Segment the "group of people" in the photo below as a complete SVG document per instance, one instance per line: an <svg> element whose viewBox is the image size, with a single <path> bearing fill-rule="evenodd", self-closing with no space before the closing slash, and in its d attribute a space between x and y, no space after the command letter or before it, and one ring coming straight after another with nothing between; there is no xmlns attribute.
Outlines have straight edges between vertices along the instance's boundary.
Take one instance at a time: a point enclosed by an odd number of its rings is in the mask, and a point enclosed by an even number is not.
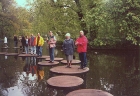
<svg viewBox="0 0 140 96"><path fill-rule="evenodd" d="M28 54L29 52L29 48L31 50L31 54L34 55L38 54L36 55L41 56L42 56L42 46L44 45L44 41L43 37L40 36L40 33L38 33L37 36L34 36L32 33L30 37L26 36L24 37L23 35L21 41L23 50L25 50L25 53ZM16 42L15 43L16 45Z"/></svg>
<svg viewBox="0 0 140 96"><path fill-rule="evenodd" d="M76 41L74 43L74 40L69 37L71 36L70 33L67 33L65 36L66 38L63 43L63 50L65 54L67 62L67 66L65 67L70 68L71 68L72 60L73 60L73 56L75 48L76 45L77 47L77 51L79 54L79 58L81 62L81 65L79 69L85 69L87 65L87 57L86 59L87 45L88 41L86 37L85 35L84 37L84 32L82 31L80 31L80 35Z"/></svg>
<svg viewBox="0 0 140 96"><path fill-rule="evenodd" d="M65 54L67 62L67 66L65 67L70 68L71 68L71 66L74 55L75 46L77 46L77 51L79 54L79 58L81 62L80 70L81 69L82 69L86 68L87 64L87 60L86 56L88 40L87 40L86 36L85 36L83 31L80 31L80 35L75 42L71 37L70 33L68 33L64 36L67 38L63 41L63 46L62 44L64 54ZM40 33L38 33L37 36L34 36L32 33L30 37L26 36L22 36L21 42L22 46L23 50L24 49L26 54L30 53L29 52L29 47L31 51L32 56L33 54L37 54L38 56L42 56L42 46L44 45L44 41L43 37L40 36ZM46 41L48 43L49 47L49 51L50 59L49 63L53 63L54 61L54 53L56 45L56 37L54 36L52 30L51 32L50 30L49 35ZM16 35L14 35L14 44L16 48L18 45L18 39ZM6 39L5 42L6 43L7 43Z"/></svg>

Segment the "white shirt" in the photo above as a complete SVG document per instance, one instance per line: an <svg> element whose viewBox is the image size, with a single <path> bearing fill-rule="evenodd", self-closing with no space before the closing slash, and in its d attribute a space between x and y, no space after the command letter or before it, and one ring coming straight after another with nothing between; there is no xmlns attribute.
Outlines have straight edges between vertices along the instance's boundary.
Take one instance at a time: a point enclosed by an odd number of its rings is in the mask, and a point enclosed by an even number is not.
<svg viewBox="0 0 140 96"><path fill-rule="evenodd" d="M7 37L4 37L4 43L7 43Z"/></svg>

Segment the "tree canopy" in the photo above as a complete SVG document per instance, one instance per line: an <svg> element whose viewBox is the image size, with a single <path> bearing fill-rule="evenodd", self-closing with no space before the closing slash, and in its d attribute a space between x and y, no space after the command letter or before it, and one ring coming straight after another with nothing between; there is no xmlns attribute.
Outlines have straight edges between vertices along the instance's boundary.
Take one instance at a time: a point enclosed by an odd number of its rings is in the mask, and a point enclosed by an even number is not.
<svg viewBox="0 0 140 96"><path fill-rule="evenodd" d="M0 0L1 4L0 13L0 20L1 18L0 27L0 31L3 35L6 34L10 36L11 35L16 33L21 35L33 33L35 34L39 32L43 35L47 35L50 30L54 32L54 33L60 41L64 39L64 34L68 33L67 32L71 33L72 37L73 38L74 38L78 37L80 29L84 31L86 36L88 37L90 46L94 47L95 46L117 46L117 44L121 44L122 45L126 43L127 44L132 44L139 45L140 29L140 1L138 0L33 0L33 2L28 2L28 4L32 7L27 10L26 8L18 7L16 7L15 1L11 0Z"/></svg>

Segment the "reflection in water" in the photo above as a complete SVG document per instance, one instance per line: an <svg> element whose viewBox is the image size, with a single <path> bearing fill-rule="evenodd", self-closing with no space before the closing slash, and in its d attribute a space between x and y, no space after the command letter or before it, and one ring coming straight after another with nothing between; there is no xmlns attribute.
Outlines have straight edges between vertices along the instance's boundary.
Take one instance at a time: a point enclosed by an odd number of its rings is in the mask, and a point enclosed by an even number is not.
<svg viewBox="0 0 140 96"><path fill-rule="evenodd" d="M93 52L89 50L88 57L88 66L90 70L86 75L80 76L84 79L85 83L81 88L89 88L100 89L106 91L107 91L115 96L139 96L140 92L140 83L139 62L140 58L139 57L139 50L128 50L130 51L124 50L111 50L107 51L107 50L103 51L99 50L94 50ZM37 66L37 62L36 58L27 57L25 58L16 58L16 63L12 56L10 56L5 60L4 55L0 56L0 96L65 96L63 91L61 90L56 90L48 87L46 81L50 75L49 73L48 75L49 69L48 67ZM58 49L56 53L55 52L56 56L61 57L65 57L63 53L64 52L59 51L62 49ZM9 49L5 50L5 49L2 51L7 52L12 52L14 51ZM43 50L44 55L48 55L47 50ZM75 56L77 60L78 58L78 54L75 53Z"/></svg>
<svg viewBox="0 0 140 96"><path fill-rule="evenodd" d="M23 69L26 73L26 76L25 77L29 80L36 80L37 76L36 73L37 75L37 69L36 62L36 58L32 57L26 57L25 60L25 67L24 65Z"/></svg>
<svg viewBox="0 0 140 96"><path fill-rule="evenodd" d="M42 80L44 77L44 71L42 67L38 65L37 70L38 81Z"/></svg>

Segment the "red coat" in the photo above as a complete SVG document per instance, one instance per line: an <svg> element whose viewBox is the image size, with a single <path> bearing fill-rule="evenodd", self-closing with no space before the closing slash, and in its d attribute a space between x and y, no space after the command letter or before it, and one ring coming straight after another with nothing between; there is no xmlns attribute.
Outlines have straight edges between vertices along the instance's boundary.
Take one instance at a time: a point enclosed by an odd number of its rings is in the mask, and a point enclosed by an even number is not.
<svg viewBox="0 0 140 96"><path fill-rule="evenodd" d="M29 45L32 46L36 46L37 44L37 40L36 39L38 38L34 37L33 42L30 37L29 41Z"/></svg>
<svg viewBox="0 0 140 96"><path fill-rule="evenodd" d="M87 36L82 36L80 37L75 41L78 42L77 47L77 52L79 53L83 52L87 52L87 45L88 41L86 37Z"/></svg>

